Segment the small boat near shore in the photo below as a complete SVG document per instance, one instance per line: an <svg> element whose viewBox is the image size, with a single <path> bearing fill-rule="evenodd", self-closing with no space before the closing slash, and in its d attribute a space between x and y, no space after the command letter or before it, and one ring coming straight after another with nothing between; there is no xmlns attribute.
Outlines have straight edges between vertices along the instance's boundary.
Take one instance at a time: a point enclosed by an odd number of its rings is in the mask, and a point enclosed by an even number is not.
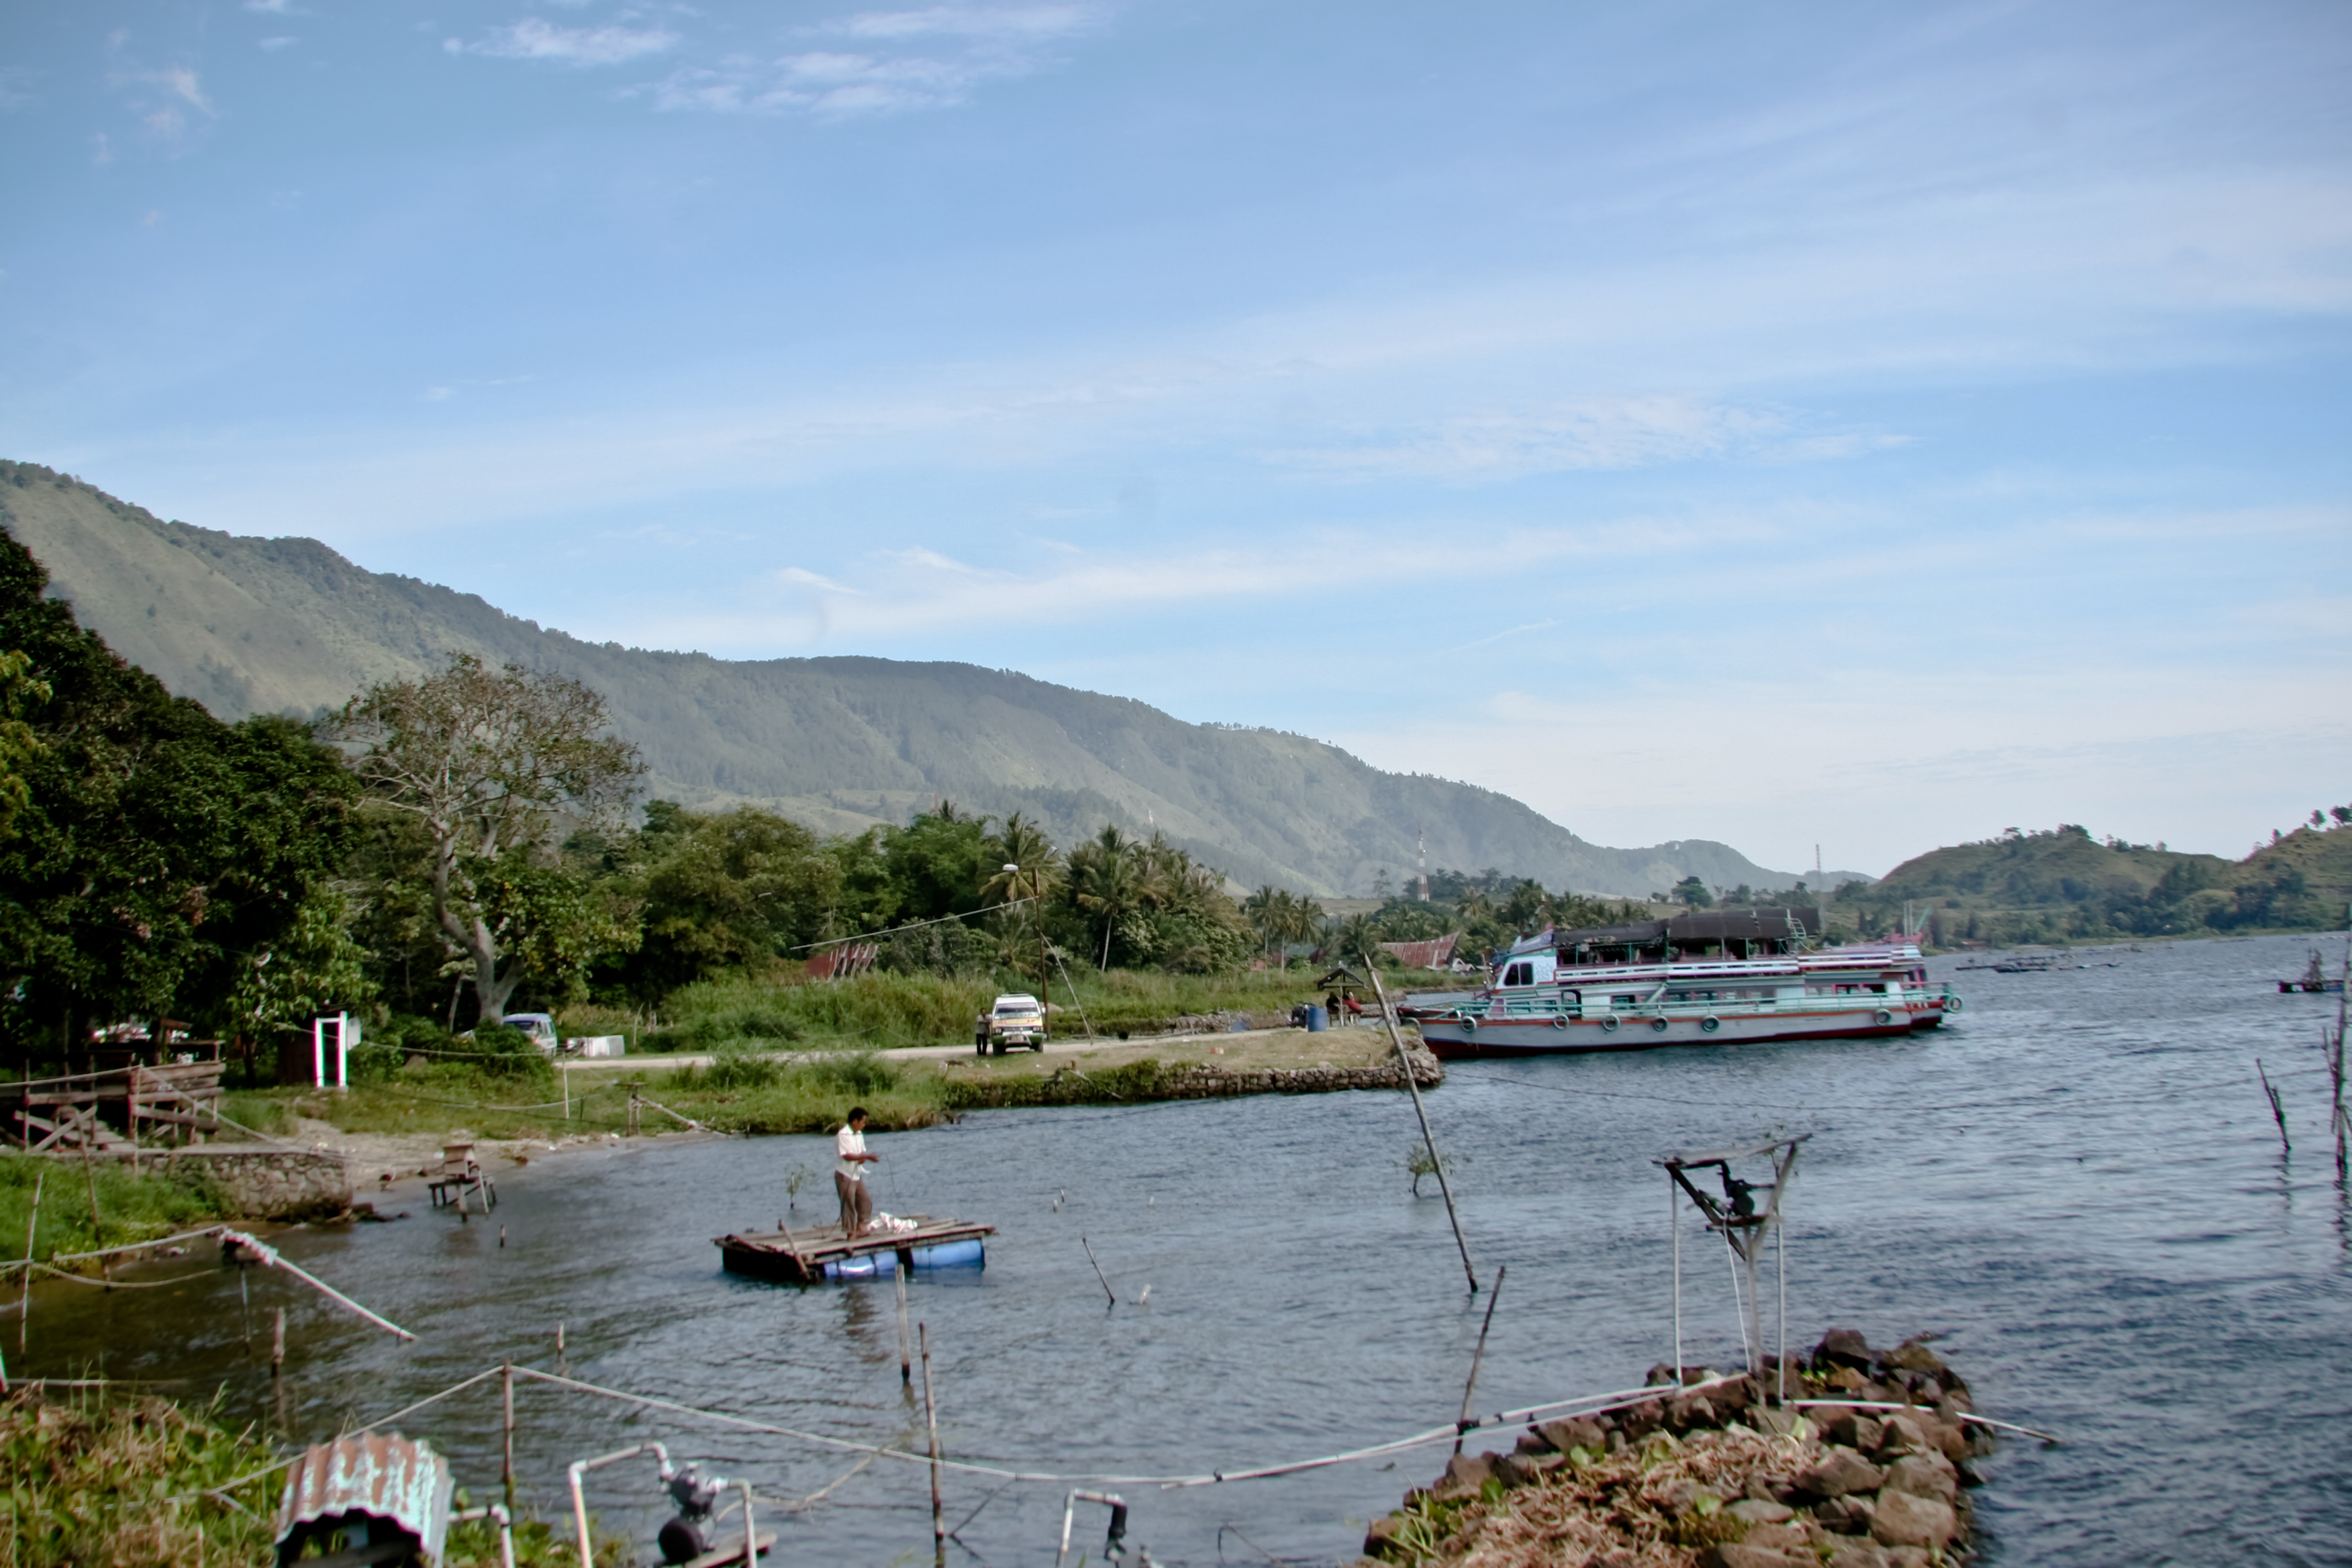
<svg viewBox="0 0 2352 1568"><path fill-rule="evenodd" d="M1541 932L1523 940L1496 963L1489 986L1457 1001L1414 1011L1423 1040L1441 1060L1633 1050L1684 1045L1727 1046L1806 1038L1896 1037L1936 1027L1964 1006L1950 986L1928 984L1922 954L1911 938L1808 952L1807 936L1820 922L1815 910L1716 910L1613 927Z"/></svg>
<svg viewBox="0 0 2352 1568"><path fill-rule="evenodd" d="M2277 983L2279 991L2284 994L2342 994L2346 988L2344 977L2329 978L2325 973L2322 956L2318 948L2310 949L2309 963L2304 975L2295 980L2282 980Z"/></svg>
<svg viewBox="0 0 2352 1568"><path fill-rule="evenodd" d="M985 1263L984 1238L994 1232L987 1224L911 1215L911 1229L871 1229L852 1239L835 1224L764 1233L732 1233L716 1239L726 1271L803 1284L843 1279L888 1277L898 1268L983 1268Z"/></svg>

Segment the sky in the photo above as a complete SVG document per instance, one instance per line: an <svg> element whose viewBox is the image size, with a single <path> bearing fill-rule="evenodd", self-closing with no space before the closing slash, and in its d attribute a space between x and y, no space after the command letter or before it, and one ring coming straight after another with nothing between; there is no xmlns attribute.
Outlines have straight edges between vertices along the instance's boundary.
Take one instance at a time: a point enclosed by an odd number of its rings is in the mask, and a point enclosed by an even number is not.
<svg viewBox="0 0 2352 1568"><path fill-rule="evenodd" d="M2056 825L2236 857L2317 806L2352 801L2352 7L2318 4L1584 4L1043 0L908 6L527 0L86 2L0 13L0 455L57 466L162 515L236 533L313 535L365 566L442 582L581 637L749 658L842 653L965 661L1147 700L1189 721L1268 726L1339 743L1377 764L1492 786L1604 845L1717 837L1771 868L1884 870L1935 846Z"/></svg>

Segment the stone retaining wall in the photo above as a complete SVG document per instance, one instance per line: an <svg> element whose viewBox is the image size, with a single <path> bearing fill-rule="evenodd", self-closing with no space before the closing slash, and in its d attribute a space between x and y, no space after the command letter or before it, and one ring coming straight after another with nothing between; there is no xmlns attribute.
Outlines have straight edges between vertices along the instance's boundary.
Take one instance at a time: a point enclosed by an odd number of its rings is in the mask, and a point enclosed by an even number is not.
<svg viewBox="0 0 2352 1568"><path fill-rule="evenodd" d="M342 1156L325 1152L277 1148L205 1145L163 1152L143 1152L139 1157L140 1169L210 1185L222 1195L236 1218L293 1220L331 1217L350 1209L354 1190L348 1164Z"/></svg>
<svg viewBox="0 0 2352 1568"><path fill-rule="evenodd" d="M1299 1094L1362 1089L1396 1089L1404 1087L1402 1074L1392 1061L1378 1067L1250 1069L1200 1063L1185 1072L1169 1074L1160 1085L1160 1097L1171 1099L1209 1098L1271 1093ZM1415 1082L1423 1089L1434 1088L1444 1081L1444 1069L1435 1058L1424 1051L1411 1055Z"/></svg>

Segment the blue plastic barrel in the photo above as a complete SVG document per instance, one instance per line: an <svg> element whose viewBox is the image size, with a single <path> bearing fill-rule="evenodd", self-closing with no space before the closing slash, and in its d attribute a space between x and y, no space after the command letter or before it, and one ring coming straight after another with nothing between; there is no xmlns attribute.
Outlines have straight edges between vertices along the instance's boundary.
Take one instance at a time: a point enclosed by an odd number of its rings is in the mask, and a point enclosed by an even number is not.
<svg viewBox="0 0 2352 1568"><path fill-rule="evenodd" d="M1308 1032L1327 1032L1330 1024L1327 1011L1321 1005L1309 1005L1307 1009L1307 1026Z"/></svg>

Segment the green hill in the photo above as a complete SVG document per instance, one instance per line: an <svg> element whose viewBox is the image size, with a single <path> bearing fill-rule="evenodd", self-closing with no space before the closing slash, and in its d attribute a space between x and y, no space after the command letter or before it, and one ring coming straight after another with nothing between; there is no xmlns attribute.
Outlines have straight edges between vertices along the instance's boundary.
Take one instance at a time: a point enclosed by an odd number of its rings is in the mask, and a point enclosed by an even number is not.
<svg viewBox="0 0 2352 1568"><path fill-rule="evenodd" d="M2352 895L2352 829L2339 824L2326 829L2303 826L2240 860L2097 838L2075 825L1938 849L1904 863L1868 889L1842 889L1832 907L1832 924L1875 934L1895 928L1907 900L1916 921L1924 906L1932 943L2039 942L2240 931L2343 929Z"/></svg>
<svg viewBox="0 0 2352 1568"><path fill-rule="evenodd" d="M443 586L362 569L314 539L241 537L163 520L38 465L0 462L0 521L49 568L55 592L119 653L223 718L338 706L368 682L423 673L455 651L571 675L606 695L617 731L643 746L655 794L694 805L758 802L831 833L901 821L943 796L979 813L1030 812L1066 845L1111 821L1139 832L1150 826L1245 884L1270 882L1313 893L1368 892L1383 868L1399 883L1415 864L1415 832L1425 830L1432 866L1499 869L1575 891L1638 896L1696 875L1709 885L1784 888L1797 877L1759 868L1726 845L1694 838L1641 850L1594 846L1505 795L1433 777L1384 773L1338 749L1289 732L1184 723L1147 705L962 664L832 658L740 661L581 641Z"/></svg>

